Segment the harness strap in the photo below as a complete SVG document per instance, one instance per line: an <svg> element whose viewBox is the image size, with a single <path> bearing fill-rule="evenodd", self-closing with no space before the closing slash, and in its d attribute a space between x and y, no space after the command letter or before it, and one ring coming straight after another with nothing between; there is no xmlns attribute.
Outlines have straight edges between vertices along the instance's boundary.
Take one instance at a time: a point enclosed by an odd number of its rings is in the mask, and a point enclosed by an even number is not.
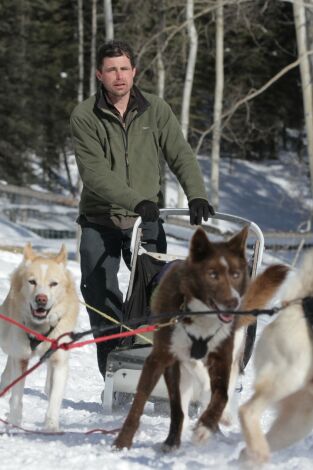
<svg viewBox="0 0 313 470"><path fill-rule="evenodd" d="M215 336L211 335L205 338L201 337L197 338L191 334L186 331L189 338L191 339L192 343L190 354L191 358L197 359L201 359L206 356L206 355L208 351L208 344L210 340Z"/></svg>
<svg viewBox="0 0 313 470"><path fill-rule="evenodd" d="M302 305L304 313L305 319L306 317L307 322L312 329L313 327L313 297L306 297L302 299Z"/></svg>
<svg viewBox="0 0 313 470"><path fill-rule="evenodd" d="M37 346L43 342L43 340L41 339L39 339L35 336L29 333L28 332L27 336L29 340L30 344L30 347L33 352L37 347ZM43 335L46 337L50 335L49 334L54 330L54 327L50 327L49 331Z"/></svg>

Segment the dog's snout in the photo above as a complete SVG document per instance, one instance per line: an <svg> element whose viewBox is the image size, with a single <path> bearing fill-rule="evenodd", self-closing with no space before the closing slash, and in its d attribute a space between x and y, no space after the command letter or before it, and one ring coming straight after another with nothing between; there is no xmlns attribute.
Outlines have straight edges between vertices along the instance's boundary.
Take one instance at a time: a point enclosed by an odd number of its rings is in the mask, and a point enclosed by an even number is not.
<svg viewBox="0 0 313 470"><path fill-rule="evenodd" d="M35 300L38 305L46 306L45 305L47 304L48 300L48 299L47 295L41 293L41 294L36 295Z"/></svg>
<svg viewBox="0 0 313 470"><path fill-rule="evenodd" d="M225 307L229 310L234 310L238 307L239 303L239 299L236 297L232 297L224 301L224 303Z"/></svg>

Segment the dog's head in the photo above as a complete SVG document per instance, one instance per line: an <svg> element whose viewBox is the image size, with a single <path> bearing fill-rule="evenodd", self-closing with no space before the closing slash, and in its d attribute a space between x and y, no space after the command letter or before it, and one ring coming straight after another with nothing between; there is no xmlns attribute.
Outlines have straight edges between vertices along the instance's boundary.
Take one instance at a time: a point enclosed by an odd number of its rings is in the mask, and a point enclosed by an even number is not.
<svg viewBox="0 0 313 470"><path fill-rule="evenodd" d="M203 229L199 227L192 237L189 255L185 264L185 273L181 285L182 292L188 305L195 299L201 302L211 310L219 310L218 318L223 322L230 322L234 319L230 312L235 310L239 307L241 298L246 288L248 281L248 266L245 253L248 230L248 225L229 240L221 242L211 242Z"/></svg>
<svg viewBox="0 0 313 470"><path fill-rule="evenodd" d="M27 244L24 249L24 257L22 263L16 271L13 277L13 287L15 294L20 296L23 304L23 311L24 321L38 324L42 324L46 322L53 325L56 322L54 317L60 315L52 308L57 306L64 298L69 287L70 279L69 274L66 268L67 254L64 244L57 255L53 256L45 256L34 252L30 244Z"/></svg>

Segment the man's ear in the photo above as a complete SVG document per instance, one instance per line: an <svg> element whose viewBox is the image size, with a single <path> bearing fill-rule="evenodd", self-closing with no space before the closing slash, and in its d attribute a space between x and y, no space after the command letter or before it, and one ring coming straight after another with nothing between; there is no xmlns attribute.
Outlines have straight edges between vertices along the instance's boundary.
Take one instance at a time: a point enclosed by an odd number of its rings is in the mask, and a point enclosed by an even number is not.
<svg viewBox="0 0 313 470"><path fill-rule="evenodd" d="M96 77L100 82L102 78L101 70L100 72L97 68L96 73Z"/></svg>

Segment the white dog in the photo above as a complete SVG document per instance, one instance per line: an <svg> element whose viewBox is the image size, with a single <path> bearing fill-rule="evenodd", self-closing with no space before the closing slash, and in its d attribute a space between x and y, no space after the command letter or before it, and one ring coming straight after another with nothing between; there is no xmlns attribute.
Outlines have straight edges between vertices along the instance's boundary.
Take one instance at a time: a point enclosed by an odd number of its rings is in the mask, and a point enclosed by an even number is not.
<svg viewBox="0 0 313 470"><path fill-rule="evenodd" d="M305 257L299 272L293 275L287 282L284 300L287 306L272 323L266 326L255 349L255 361L256 377L254 385L254 393L251 399L241 407L239 413L246 444L246 448L240 457L260 463L267 461L270 456L270 451L278 450L292 444L308 435L313 427L313 297L313 271L313 251L310 251ZM277 405L277 416L266 436L263 433L260 422L262 413L271 405ZM308 303L302 304L302 298L308 298Z"/></svg>
<svg viewBox="0 0 313 470"><path fill-rule="evenodd" d="M62 334L72 331L75 326L79 309L78 298L72 278L66 267L67 254L64 245L56 256L46 256L35 253L29 243L24 250L24 259L12 275L10 291L0 309L1 314L13 319L38 332L52 338L57 338ZM35 355L41 356L50 348L50 343L38 341L16 326L0 319L0 345L2 349L8 356L6 365L1 378L0 390L4 390L14 379L18 377L27 369L29 359ZM51 355L48 361L48 369L45 389L49 399L45 422L45 429L55 432L59 427L59 414L68 372L68 352L60 349ZM19 382L13 387L10 400L9 422L13 424L20 424L22 417L22 402L25 379ZM70 337L66 336L63 341L68 341Z"/></svg>

